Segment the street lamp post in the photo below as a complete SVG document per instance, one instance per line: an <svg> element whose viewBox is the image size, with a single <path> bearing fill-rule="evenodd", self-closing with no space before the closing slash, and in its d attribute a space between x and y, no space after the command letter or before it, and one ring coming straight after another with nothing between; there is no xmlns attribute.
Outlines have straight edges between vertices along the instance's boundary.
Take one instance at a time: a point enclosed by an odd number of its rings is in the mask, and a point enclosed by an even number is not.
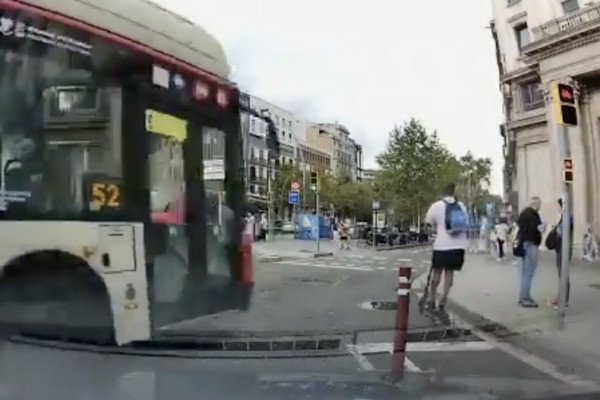
<svg viewBox="0 0 600 400"><path fill-rule="evenodd" d="M267 160L267 165L266 169L267 173L267 203L268 209L267 213L268 229L269 240L273 240L273 222L272 217L273 201L272 184L271 173L272 175L271 164L271 157L268 153Z"/></svg>

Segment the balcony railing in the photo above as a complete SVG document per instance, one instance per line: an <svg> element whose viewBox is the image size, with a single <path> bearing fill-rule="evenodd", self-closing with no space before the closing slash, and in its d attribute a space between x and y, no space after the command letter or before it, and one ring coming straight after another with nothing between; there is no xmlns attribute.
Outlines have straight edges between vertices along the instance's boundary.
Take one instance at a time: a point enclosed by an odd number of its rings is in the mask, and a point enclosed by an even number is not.
<svg viewBox="0 0 600 400"><path fill-rule="evenodd" d="M577 11L556 19L550 21L540 26L533 28L533 38L534 42L547 38L560 33L566 32L580 28L587 24L600 23L600 4L595 4L581 9Z"/></svg>

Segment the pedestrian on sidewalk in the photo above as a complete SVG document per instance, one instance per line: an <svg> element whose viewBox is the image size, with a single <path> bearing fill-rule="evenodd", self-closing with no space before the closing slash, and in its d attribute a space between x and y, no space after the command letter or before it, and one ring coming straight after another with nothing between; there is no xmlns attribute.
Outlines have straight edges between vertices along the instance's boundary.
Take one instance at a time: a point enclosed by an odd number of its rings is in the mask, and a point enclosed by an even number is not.
<svg viewBox="0 0 600 400"><path fill-rule="evenodd" d="M345 246L346 250L350 250L349 242L348 238L349 234L349 227L347 223L345 221L341 220L338 226L338 230L340 241L340 250L344 249Z"/></svg>
<svg viewBox="0 0 600 400"><path fill-rule="evenodd" d="M455 184L449 184L444 191L442 199L433 203L426 214L426 222L436 229L437 235L434 242L428 292L427 309L435 310L437 289L441 281L442 272L444 272L444 284L443 291L438 303L438 311L443 314L449 293L453 284L454 272L461 270L464 263L465 251L468 245L467 233L469 229L469 219L466 206L455 198Z"/></svg>
<svg viewBox="0 0 600 400"><path fill-rule="evenodd" d="M509 228L509 227L505 219L499 219L499 220L495 227L496 242L498 251L498 261L503 261L505 254L504 248L505 250L505 242L506 244Z"/></svg>
<svg viewBox="0 0 600 400"><path fill-rule="evenodd" d="M539 197L535 196L530 199L529 206L522 211L517 220L518 228L518 242L523 246L523 255L521 258L521 276L519 298L518 304L523 307L528 308L534 308L539 306L531 297L531 288L534 276L537 268L538 260L539 246L542 240L542 234L545 229L539 214L539 210L541 206L541 201Z"/></svg>
<svg viewBox="0 0 600 400"><path fill-rule="evenodd" d="M260 239L264 241L268 240L267 239L268 226L268 222L267 218L265 214L262 214L260 224Z"/></svg>
<svg viewBox="0 0 600 400"><path fill-rule="evenodd" d="M508 242L507 248L513 249L518 241L518 225L516 221L513 218L509 225ZM513 252L512 259L512 265L518 265L519 263L520 257L516 257Z"/></svg>
<svg viewBox="0 0 600 400"><path fill-rule="evenodd" d="M558 273L559 287L560 285L560 280L562 269L562 223L563 219L562 215L563 209L563 198L558 199L559 208L561 213L561 216L554 230L556 234L555 253L556 251L556 264ZM570 220L570 233L569 256L569 262L572 258L573 230L573 219L571 215ZM560 289L559 292L554 300L549 303L553 308L558 309L559 305L559 297ZM570 294L570 279L567 283L566 302L567 308L569 304Z"/></svg>

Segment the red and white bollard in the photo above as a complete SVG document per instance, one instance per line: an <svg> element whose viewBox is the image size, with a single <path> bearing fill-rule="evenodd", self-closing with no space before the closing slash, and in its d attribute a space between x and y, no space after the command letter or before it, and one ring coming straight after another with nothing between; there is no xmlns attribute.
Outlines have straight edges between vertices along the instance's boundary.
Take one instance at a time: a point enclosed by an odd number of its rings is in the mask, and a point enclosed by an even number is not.
<svg viewBox="0 0 600 400"><path fill-rule="evenodd" d="M397 292L397 301L395 325L394 345L393 349L391 375L394 382L400 381L403 377L405 364L405 357L409 310L411 279L412 267L399 266L399 284Z"/></svg>

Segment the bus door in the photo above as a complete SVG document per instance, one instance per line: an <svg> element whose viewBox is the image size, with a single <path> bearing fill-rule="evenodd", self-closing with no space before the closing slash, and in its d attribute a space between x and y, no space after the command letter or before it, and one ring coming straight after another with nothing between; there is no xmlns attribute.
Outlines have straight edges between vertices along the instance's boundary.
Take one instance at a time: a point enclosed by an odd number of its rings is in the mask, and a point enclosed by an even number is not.
<svg viewBox="0 0 600 400"><path fill-rule="evenodd" d="M148 162L149 174L150 218L147 234L149 249L146 253L150 284L151 316L154 329L171 327L180 322L235 307L235 284L232 272L234 259L230 256L232 245L226 228L233 218L233 213L223 201L219 202L224 196L214 195L211 185L223 191L224 185L224 171L207 176L205 172L205 155L211 156L211 147L207 148L207 135L214 135L215 130L191 111L158 103L150 105L145 109L145 128L149 147ZM222 224L217 232L212 222L220 219ZM211 177L221 177L219 181L210 181ZM226 138L222 132L219 136L223 142ZM224 166L222 154L220 164Z"/></svg>

